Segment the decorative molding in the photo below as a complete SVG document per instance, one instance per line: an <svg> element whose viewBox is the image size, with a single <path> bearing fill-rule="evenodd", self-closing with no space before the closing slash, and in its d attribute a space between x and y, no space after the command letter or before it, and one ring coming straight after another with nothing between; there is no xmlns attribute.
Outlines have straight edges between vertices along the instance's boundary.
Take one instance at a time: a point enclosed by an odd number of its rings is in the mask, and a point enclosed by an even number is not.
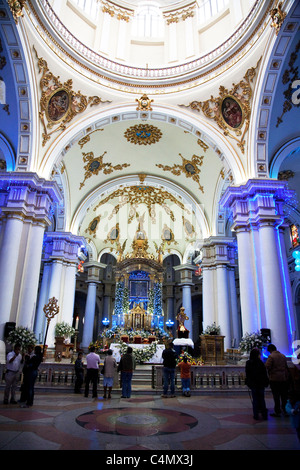
<svg viewBox="0 0 300 470"><path fill-rule="evenodd" d="M112 17L116 16L117 20L122 20L128 22L129 22L131 17L133 17L135 11L118 7L113 3L101 1L102 5L102 9L103 13L107 13L108 14Z"/></svg>
<svg viewBox="0 0 300 470"><path fill-rule="evenodd" d="M7 0L9 6L16 24L18 24L19 19L24 16L23 13L23 8L25 7L26 1L27 0Z"/></svg>
<svg viewBox="0 0 300 470"><path fill-rule="evenodd" d="M144 94L140 99L136 99L137 104L138 102L138 108L137 106L136 110L148 111L152 111L151 103L155 100L150 100L146 94Z"/></svg>
<svg viewBox="0 0 300 470"><path fill-rule="evenodd" d="M97 129L93 131L86 135L78 141L78 144L81 148L82 149L85 144L89 142L90 142L90 136L95 132L102 131L105 129Z"/></svg>
<svg viewBox="0 0 300 470"><path fill-rule="evenodd" d="M272 18L271 27L275 29L276 34L277 36L285 19L287 15L287 13L283 12L282 9L283 2L280 2L277 7L272 8L270 12L271 20Z"/></svg>
<svg viewBox="0 0 300 470"><path fill-rule="evenodd" d="M178 23L181 19L181 21L185 21L187 18L194 17L195 15L196 2L193 3L193 4L187 7L181 9L177 9L175 13L169 12L164 13L163 16L166 21L166 24L169 25L172 23Z"/></svg>
<svg viewBox="0 0 300 470"><path fill-rule="evenodd" d="M180 105L178 106L188 107L195 111L202 112L208 119L213 119L222 130L225 136L232 138L237 141L237 145L244 154L245 152L245 136L249 128L251 111L251 102L253 91L251 85L256 75L261 59L260 58L255 67L248 69L242 80L237 84L233 84L230 91L225 86L220 86L219 91L219 97L212 97L204 102L194 101L187 105Z"/></svg>
<svg viewBox="0 0 300 470"><path fill-rule="evenodd" d="M84 181L80 183L79 189L81 190L85 183L87 179L93 175L97 175L102 170L105 175L110 174L114 171L122 170L122 169L130 166L131 165L126 163L122 164L118 164L113 166L111 163L103 163L103 157L107 152L105 151L101 156L95 158L93 152L83 153L83 160L86 164L84 167L85 170Z"/></svg>
<svg viewBox="0 0 300 470"><path fill-rule="evenodd" d="M132 186L118 189L114 191L95 206L93 210L96 211L97 209L113 199L118 198L120 202L116 204L112 212L107 219L111 219L114 215L118 213L121 208L127 204L131 205L130 213L128 219L128 225L136 216L136 207L140 204L145 204L147 208L149 216L154 224L156 221L156 217L155 204L161 206L174 222L175 218L173 211L168 206L166 202L168 200L175 204L184 211L189 212L186 208L184 204L179 201L171 194L168 191L150 186L138 185L140 186Z"/></svg>
<svg viewBox="0 0 300 470"><path fill-rule="evenodd" d="M38 56L36 49L33 47L37 57L39 73L43 73L40 82L41 94L39 115L44 129L42 146L44 146L54 132L64 131L67 127L67 124L71 122L76 115L85 111L87 107L109 102L111 101L104 101L96 95L88 98L79 91L73 91L73 83L71 79L61 83L58 76L54 76L49 69L46 61ZM50 133L48 130L54 129Z"/></svg>
<svg viewBox="0 0 300 470"><path fill-rule="evenodd" d="M90 233L88 234L95 237L97 228L101 218L101 216L97 216L91 221L88 227L85 231L85 233Z"/></svg>
<svg viewBox="0 0 300 470"><path fill-rule="evenodd" d="M191 160L185 159L180 153L179 155L182 159L182 165L174 164L172 167L168 165L156 164L157 167L163 169L163 171L170 171L173 175L178 176L184 173L187 178L191 178L198 184L200 191L204 192L203 186L200 184L199 175L201 171L200 168L202 165L204 156L200 157L194 154Z"/></svg>
<svg viewBox="0 0 300 470"><path fill-rule="evenodd" d="M156 127L152 125L144 124L139 124L129 128L125 131L124 135L128 142L141 145L150 145L159 141L162 136L162 132Z"/></svg>

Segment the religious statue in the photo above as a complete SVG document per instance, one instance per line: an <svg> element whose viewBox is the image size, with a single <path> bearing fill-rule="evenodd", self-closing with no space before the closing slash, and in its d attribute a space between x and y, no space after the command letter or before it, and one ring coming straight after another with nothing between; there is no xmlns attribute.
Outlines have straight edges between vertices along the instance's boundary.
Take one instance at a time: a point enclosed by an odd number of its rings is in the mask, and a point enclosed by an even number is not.
<svg viewBox="0 0 300 470"><path fill-rule="evenodd" d="M178 337L181 338L188 337L189 333L189 331L184 325L184 321L189 319L189 318L185 313L185 308L181 306L180 311L176 318L177 319L179 323L178 330Z"/></svg>

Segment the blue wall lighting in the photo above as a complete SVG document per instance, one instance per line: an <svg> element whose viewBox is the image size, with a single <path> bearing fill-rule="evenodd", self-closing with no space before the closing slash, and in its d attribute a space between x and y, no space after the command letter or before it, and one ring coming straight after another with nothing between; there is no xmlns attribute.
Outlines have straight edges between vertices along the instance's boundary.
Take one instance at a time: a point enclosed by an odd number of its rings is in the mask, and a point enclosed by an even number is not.
<svg viewBox="0 0 300 470"><path fill-rule="evenodd" d="M292 256L294 257L295 261L295 269L296 271L300 271L300 251L294 251Z"/></svg>

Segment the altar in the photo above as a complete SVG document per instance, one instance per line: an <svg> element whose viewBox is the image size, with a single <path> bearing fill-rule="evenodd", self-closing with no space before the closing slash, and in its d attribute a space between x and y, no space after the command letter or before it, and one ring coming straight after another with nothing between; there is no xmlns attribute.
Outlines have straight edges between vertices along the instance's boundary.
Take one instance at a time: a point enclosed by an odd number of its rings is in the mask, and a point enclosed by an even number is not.
<svg viewBox="0 0 300 470"><path fill-rule="evenodd" d="M162 353L165 348L165 344L157 344L157 347L156 352L147 363L154 364L158 364L162 363ZM110 346L111 351L112 349L112 354L118 363L119 362L121 358L120 351L120 343L112 343ZM132 344L131 342L129 346L133 349L144 349L149 347L149 344Z"/></svg>

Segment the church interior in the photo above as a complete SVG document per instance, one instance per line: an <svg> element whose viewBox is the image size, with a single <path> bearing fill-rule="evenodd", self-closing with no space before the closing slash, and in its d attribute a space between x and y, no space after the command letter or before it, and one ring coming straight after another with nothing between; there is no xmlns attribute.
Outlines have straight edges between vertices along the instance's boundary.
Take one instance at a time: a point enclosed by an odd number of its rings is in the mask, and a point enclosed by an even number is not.
<svg viewBox="0 0 300 470"><path fill-rule="evenodd" d="M25 328L44 349L44 363L73 368L76 352L87 353L93 344L101 354L123 342L139 350L142 363L161 365L161 354L166 342L173 341L178 352L186 351L198 368L220 366L224 375L228 364L242 368L243 345L252 334L273 344L295 364L299 364L300 330L300 143L299 118L300 94L300 4L299 0L19 0L0 0L0 255L2 274L0 286L0 366L3 373L10 335ZM125 405L127 412L141 408L138 417L124 415L122 428L107 430L121 404L93 403L93 412L71 394L68 409L62 404L64 393L57 397L55 417L41 394L37 399L41 410L31 418L59 431L55 439L49 441L41 423L27 427L34 437L32 448L78 448L189 450L204 448L299 448L290 424L261 425L258 433L241 413L244 397L232 404L232 415L227 416L216 395L200 406L197 394L192 395L186 417L183 402L172 404L139 389L136 396ZM22 447L24 440L16 441L13 434L24 417L3 414L0 408L0 449ZM93 437L88 437L89 421L102 427L102 445ZM242 438L231 427L225 440L220 434L238 416L235 426L247 428ZM143 442L134 430L141 419L146 427ZM63 419L70 419L70 436L63 436ZM179 425L178 435L172 435L172 418ZM200 384L200 372L195 373L195 388ZM98 419L97 409L111 414ZM151 349L156 358L144 359ZM148 404L153 413L145 417ZM75 414L82 405L81 418ZM107 437L115 433L111 445Z"/></svg>

